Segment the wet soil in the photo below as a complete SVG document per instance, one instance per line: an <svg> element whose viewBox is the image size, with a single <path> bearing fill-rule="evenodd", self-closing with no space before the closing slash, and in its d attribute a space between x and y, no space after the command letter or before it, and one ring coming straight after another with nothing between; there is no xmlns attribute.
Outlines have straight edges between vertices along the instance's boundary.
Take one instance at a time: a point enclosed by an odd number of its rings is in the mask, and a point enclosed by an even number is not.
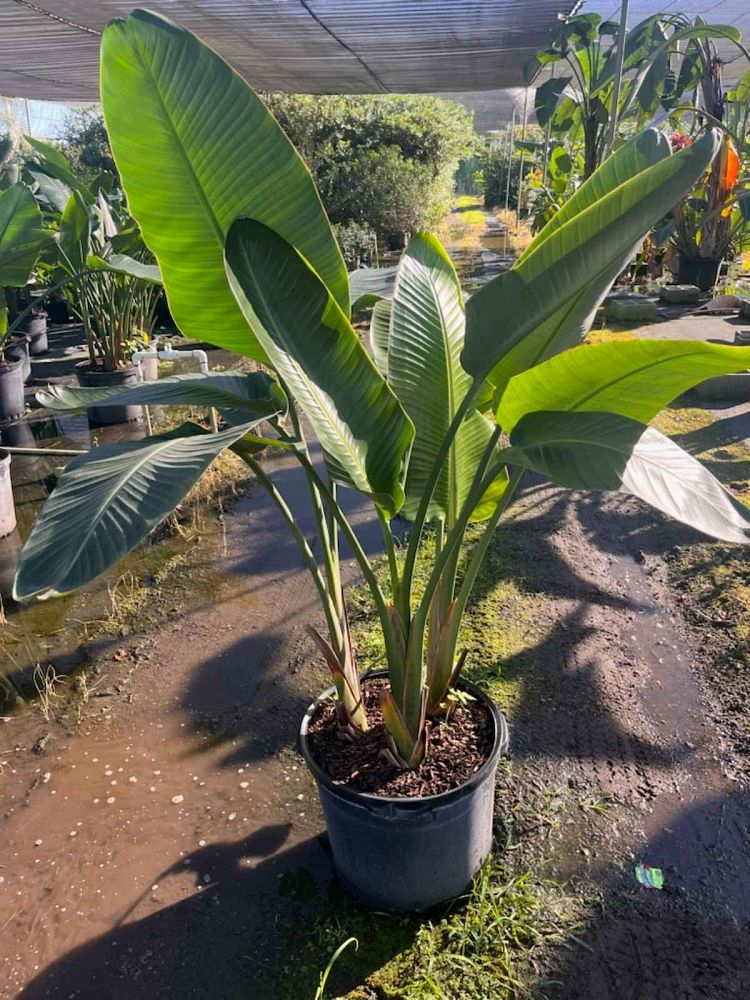
<svg viewBox="0 0 750 1000"><path fill-rule="evenodd" d="M707 710L709 695L701 679L699 646L661 572L663 552L699 538L690 531L662 520L636 502L617 497L576 496L540 486L533 506L519 516L533 525L545 551L540 560L545 579L530 571L531 581L550 593L548 637L535 649L535 669L526 679L512 729L511 767L499 777L498 807L531 864L544 860L551 876L566 878L578 899L597 900L562 953L551 960L543 976L548 996L568 1000L646 1000L666 998L721 1000L750 996L750 794L735 757L717 735L715 717ZM663 869L665 886L661 892L637 884L633 866L641 862Z"/></svg>
<svg viewBox="0 0 750 1000"><path fill-rule="evenodd" d="M392 764L380 703L380 695L387 683L382 680L364 681L361 691L370 729L354 741L342 739L333 702L327 701L320 706L311 721L309 731L309 749L314 759L334 781L368 794L397 797L421 797L443 793L466 783L488 759L493 745L494 727L489 712L481 703L475 700L456 707L449 721L430 719L428 733L428 752L422 764L417 769L405 770Z"/></svg>
<svg viewBox="0 0 750 1000"><path fill-rule="evenodd" d="M99 671L80 697L77 717L58 720L35 709L0 721L0 997L195 1000L310 996L330 951L322 951L313 972L286 951L294 927L309 936L320 913L349 913L332 873L313 783L295 749L296 731L307 704L329 682L302 628L317 617L315 593L274 508L259 491L244 498L226 518L226 532L193 551L182 600L160 606L141 634L119 635L97 652ZM582 496L530 481L510 519L497 533L489 558L514 578L539 609L524 651L493 664L486 677L513 685L511 757L498 774L496 819L498 843L512 845L509 861L564 882L578 920L560 945L549 943L534 957L527 975L541 996L563 1000L745 1000L750 994L750 807L746 755L736 726L746 688L725 689L717 665L723 661L722 627L706 623L675 595L663 554L699 542L698 536L621 497ZM360 1000L405 995L373 986L378 969L411 943L418 927L401 920L384 939L361 939L357 966L339 962L335 989ZM289 461L274 459L273 469L312 545L316 542L300 475ZM362 504L350 496L350 511L368 552L379 551L379 532ZM633 876L639 861L663 869L664 890L645 889ZM70 606L49 604L63 620ZM511 627L514 608L502 607ZM348 934L343 921L336 945Z"/></svg>

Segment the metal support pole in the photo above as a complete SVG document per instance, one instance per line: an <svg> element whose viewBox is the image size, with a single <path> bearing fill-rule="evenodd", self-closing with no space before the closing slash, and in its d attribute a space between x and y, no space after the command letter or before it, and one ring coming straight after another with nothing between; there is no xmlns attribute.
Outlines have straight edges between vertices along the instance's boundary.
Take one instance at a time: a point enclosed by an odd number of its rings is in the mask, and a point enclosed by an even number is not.
<svg viewBox="0 0 750 1000"><path fill-rule="evenodd" d="M505 209L507 213L509 207L510 183L511 174L512 156L514 147L515 135L516 108L514 101L509 137L508 162L508 166L506 178Z"/></svg>
<svg viewBox="0 0 750 1000"><path fill-rule="evenodd" d="M544 157L542 183L543 187L546 187L550 149L552 116L551 115L547 123L545 134ZM554 62L551 67L551 73L550 78L555 78L555 73L556 65Z"/></svg>
<svg viewBox="0 0 750 1000"><path fill-rule="evenodd" d="M523 173L525 157L525 150L522 146L519 168L519 178L516 217L516 223L520 226L520 219L521 203L523 187ZM522 143L526 140L528 117L528 100L529 90L527 87L525 91L522 132Z"/></svg>
<svg viewBox="0 0 750 1000"><path fill-rule="evenodd" d="M612 104L608 135L605 150L605 158L612 152L616 135L618 120L618 107L621 90L625 45L626 38L629 0L621 0L620 22L616 46L615 70L612 99Z"/></svg>

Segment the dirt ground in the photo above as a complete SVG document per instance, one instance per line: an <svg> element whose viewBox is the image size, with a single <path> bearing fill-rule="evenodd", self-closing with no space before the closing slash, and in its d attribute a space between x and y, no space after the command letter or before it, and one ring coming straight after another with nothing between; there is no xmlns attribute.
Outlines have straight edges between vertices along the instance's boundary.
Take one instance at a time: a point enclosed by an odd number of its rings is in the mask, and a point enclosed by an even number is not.
<svg viewBox="0 0 750 1000"><path fill-rule="evenodd" d="M119 638L78 725L63 727L29 712L2 724L0 938L2 997L151 998L275 997L287 921L302 919L336 891L314 790L294 747L298 719L326 676L314 662L301 625L315 613L311 588L262 493L247 496L227 519L226 541L199 561L196 572L217 599L200 601L180 614L167 608L156 632ZM694 537L624 498L583 496L532 483L495 541L536 610L533 637L522 655L494 664L493 671L518 685L513 701L511 762L498 779L498 835L511 827L519 858L566 884L582 916L564 947L547 948L537 972L542 994L562 1000L726 1000L750 996L750 808L743 763L723 730L721 697L703 686L697 652L706 635L693 629L670 591L661 553ZM364 942L356 980L344 972L339 988L363 997L394 996L365 986L383 958ZM664 891L647 890L634 881L634 864L641 861L664 870ZM294 468L280 466L281 482L303 503ZM375 528L353 509L370 550L376 550Z"/></svg>
<svg viewBox="0 0 750 1000"><path fill-rule="evenodd" d="M100 637L74 663L96 662L66 708L57 702L0 718L0 998L102 1000L310 1000L332 949L356 929L360 947L339 960L328 993L357 1000L407 1000L420 996L490 1000L745 1000L750 996L750 794L747 781L747 675L739 661L728 683L726 622L710 619L689 589L675 589L675 553L696 551L700 538L621 496L583 496L529 481L507 522L497 531L472 607L471 676L498 693L511 718L511 753L497 774L497 857L510 871L555 881L564 913L552 934L518 953L519 980L488 974L469 991L435 993L421 973L419 983L384 973L417 943L425 922L363 915L335 882L315 790L294 745L302 712L328 680L302 628L317 617L314 591L280 519L260 489L245 495L216 531L193 545L183 579L155 591L142 631ZM273 459L277 480L313 544L314 531L300 474L286 459ZM748 413L717 409L722 428L708 443L748 447ZM358 499L350 497L350 513L368 552L379 552L379 531ZM648 890L634 879L638 862L663 869L664 889ZM67 603L44 617L52 632L79 605ZM750 480L750 456L731 454L737 480ZM682 443L699 454L707 433L700 429L684 433Z"/></svg>

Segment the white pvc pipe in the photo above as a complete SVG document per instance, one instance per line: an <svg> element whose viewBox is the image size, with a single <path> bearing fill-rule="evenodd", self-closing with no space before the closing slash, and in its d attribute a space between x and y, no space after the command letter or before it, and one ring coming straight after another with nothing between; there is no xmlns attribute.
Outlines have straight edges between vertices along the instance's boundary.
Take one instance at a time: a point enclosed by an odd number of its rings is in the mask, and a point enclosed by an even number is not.
<svg viewBox="0 0 750 1000"><path fill-rule="evenodd" d="M201 373L208 374L209 370L208 360L206 352L202 349L184 350L177 351L172 346L170 341L166 341L165 346L160 349L158 340L151 342L146 350L134 352L131 357L131 361L136 370L139 383L144 381L143 367L142 362L149 359L168 360L176 360L186 358L195 358L198 362ZM215 433L218 429L218 424L216 410L212 407L209 408L212 429ZM146 405L145 410L149 436L151 433L151 422L149 409Z"/></svg>

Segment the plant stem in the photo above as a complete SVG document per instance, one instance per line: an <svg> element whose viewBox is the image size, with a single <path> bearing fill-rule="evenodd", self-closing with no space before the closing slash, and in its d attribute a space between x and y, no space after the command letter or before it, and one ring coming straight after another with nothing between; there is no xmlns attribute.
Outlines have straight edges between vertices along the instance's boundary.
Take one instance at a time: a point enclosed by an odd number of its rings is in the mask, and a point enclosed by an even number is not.
<svg viewBox="0 0 750 1000"><path fill-rule="evenodd" d="M394 543L389 521L384 512L379 507L375 507L381 528L385 548L388 560L393 604L398 608L398 597L400 586L400 582L398 565Z"/></svg>
<svg viewBox="0 0 750 1000"><path fill-rule="evenodd" d="M306 564L312 576L320 597L331 636L342 649L344 641L336 607L333 603L320 571L317 561L303 533L299 527L286 501L271 478L263 469L260 463L248 455L243 455L242 458L266 489L280 511L301 551Z"/></svg>
<svg viewBox="0 0 750 1000"><path fill-rule="evenodd" d="M328 486L319 474L306 454L298 451L298 458L307 468L319 492L328 505L355 557L373 597L380 620L385 642L387 659L390 670L398 671L401 666L401 659L386 600L371 564L348 520L333 496Z"/></svg>
<svg viewBox="0 0 750 1000"><path fill-rule="evenodd" d="M411 594L414 569L427 513L437 482L458 430L482 384L482 380L475 380L462 400L444 437L427 481L411 530L401 579L400 610L402 621L407 625L411 614Z"/></svg>

